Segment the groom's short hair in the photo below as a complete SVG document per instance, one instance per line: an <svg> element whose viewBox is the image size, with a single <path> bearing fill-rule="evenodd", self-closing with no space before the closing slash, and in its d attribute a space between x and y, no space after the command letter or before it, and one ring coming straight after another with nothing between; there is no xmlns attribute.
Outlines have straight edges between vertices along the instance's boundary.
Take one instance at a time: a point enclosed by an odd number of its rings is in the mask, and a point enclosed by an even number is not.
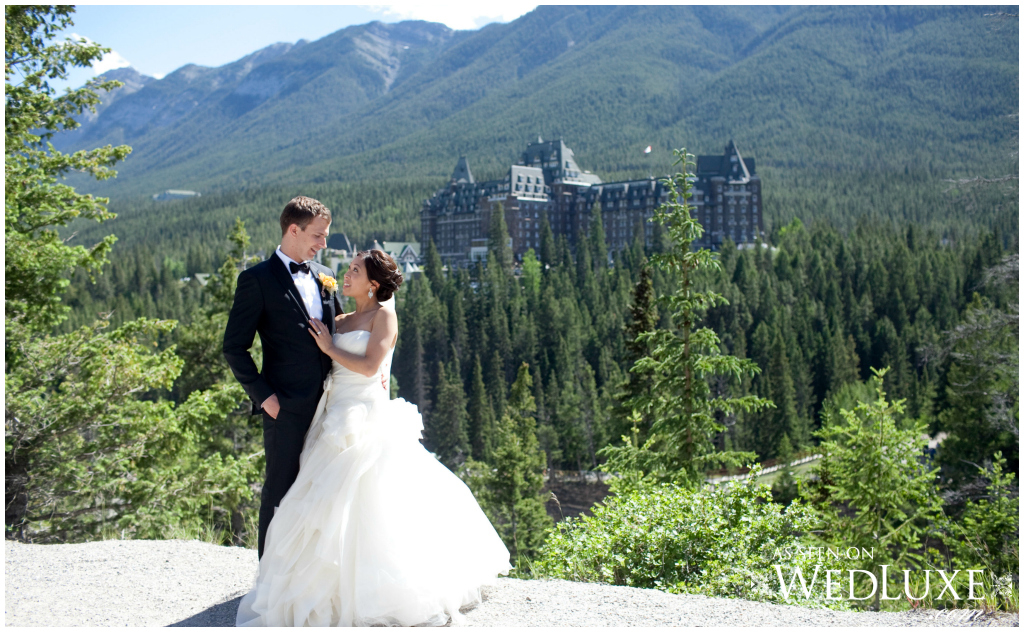
<svg viewBox="0 0 1024 632"><path fill-rule="evenodd" d="M280 217L282 236L291 224L295 224L303 231L314 218L325 217L329 223L332 219L330 210L317 200L304 196L297 196L287 203Z"/></svg>

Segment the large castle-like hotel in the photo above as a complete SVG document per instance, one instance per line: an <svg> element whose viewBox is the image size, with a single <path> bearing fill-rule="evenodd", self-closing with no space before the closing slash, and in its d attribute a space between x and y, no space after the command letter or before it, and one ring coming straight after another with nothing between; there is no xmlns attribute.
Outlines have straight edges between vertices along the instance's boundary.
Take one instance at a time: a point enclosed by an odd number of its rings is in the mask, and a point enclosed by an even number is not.
<svg viewBox="0 0 1024 632"><path fill-rule="evenodd" d="M625 248L633 241L635 231L643 230L646 244L651 246L653 210L668 199L668 188L655 178L605 183L596 175L580 169L571 150L560 140L529 144L518 164L512 165L504 179L476 183L465 157L460 157L449 183L424 202L421 212L421 241L426 244L432 238L445 263L464 266L486 257L491 212L503 207L514 255L518 259L529 249L539 250L541 220L545 215L555 236L564 235L572 247L587 233L594 203L600 202L609 251ZM761 187L752 158L742 158L731 140L721 156L698 156L693 194L694 217L705 227L704 235L694 246L717 249L727 238L738 244L750 243L763 234Z"/></svg>

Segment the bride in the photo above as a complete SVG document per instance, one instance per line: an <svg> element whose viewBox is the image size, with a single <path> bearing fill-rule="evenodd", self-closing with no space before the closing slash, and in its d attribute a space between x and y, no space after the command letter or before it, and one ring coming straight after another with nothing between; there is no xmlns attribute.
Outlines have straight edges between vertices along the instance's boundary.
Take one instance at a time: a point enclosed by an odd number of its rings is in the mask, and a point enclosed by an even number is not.
<svg viewBox="0 0 1024 632"><path fill-rule="evenodd" d="M450 617L457 622L464 620L458 608L480 601L480 586L511 570L508 551L464 483L426 451L419 441L423 425L416 407L402 399L390 400L390 366L399 328L391 297L403 280L393 258L377 249L357 253L343 279L342 294L355 298L356 311L338 316L333 340L323 322L310 320L310 333L334 364L304 443L298 477L277 508L269 527L255 587L240 602L235 624L268 626L445 625Z"/></svg>

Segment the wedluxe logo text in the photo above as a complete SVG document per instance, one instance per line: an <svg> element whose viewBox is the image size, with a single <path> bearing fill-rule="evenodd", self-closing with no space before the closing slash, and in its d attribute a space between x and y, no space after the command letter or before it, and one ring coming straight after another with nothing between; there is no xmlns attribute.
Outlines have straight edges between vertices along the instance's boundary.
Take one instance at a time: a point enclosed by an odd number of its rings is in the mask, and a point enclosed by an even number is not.
<svg viewBox="0 0 1024 632"><path fill-rule="evenodd" d="M943 570L932 570L914 571L905 569L890 571L891 565L880 565L878 576L872 571L857 568L849 569L827 568L819 563L814 566L810 578L806 578L802 569L798 566L789 567L789 581L786 581L786 572L782 564L774 564L781 594L787 599L799 591L810 600L816 584L820 587L824 585L825 598L831 600L865 600L874 598L877 592L881 600L921 600L929 597L934 589L940 589L936 599L963 599L954 586L954 580L961 571L967 574L967 600L983 600L985 596L975 590L982 587L983 583L975 579L975 574L982 576L984 569L952 570L951 574ZM794 549L778 549L774 557L781 560L789 560L797 557L814 558L819 561L831 559L874 560L874 550L851 547L845 550L826 547L798 547ZM903 574L903 592L890 588L889 576L891 572ZM856 580L870 579L870 590L863 594L856 594ZM920 594L912 594L912 585L920 586L912 579L920 579L923 573L924 585Z"/></svg>

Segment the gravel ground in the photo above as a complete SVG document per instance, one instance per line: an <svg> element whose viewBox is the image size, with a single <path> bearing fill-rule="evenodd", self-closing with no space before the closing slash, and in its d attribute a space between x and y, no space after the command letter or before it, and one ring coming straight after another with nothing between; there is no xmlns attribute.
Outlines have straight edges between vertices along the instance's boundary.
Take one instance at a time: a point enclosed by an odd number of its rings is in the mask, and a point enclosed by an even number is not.
<svg viewBox="0 0 1024 632"><path fill-rule="evenodd" d="M69 545L30 545L5 541L5 626L232 626L239 599L254 581L258 565L256 551L174 539L169 541L108 541ZM940 626L991 625L1019 627L1019 615L985 615L977 611L927 611L912 613L837 612L695 596L672 595L653 590L560 581L530 581L502 578L495 587L484 588L484 602L466 612L469 626L792 626Z"/></svg>

